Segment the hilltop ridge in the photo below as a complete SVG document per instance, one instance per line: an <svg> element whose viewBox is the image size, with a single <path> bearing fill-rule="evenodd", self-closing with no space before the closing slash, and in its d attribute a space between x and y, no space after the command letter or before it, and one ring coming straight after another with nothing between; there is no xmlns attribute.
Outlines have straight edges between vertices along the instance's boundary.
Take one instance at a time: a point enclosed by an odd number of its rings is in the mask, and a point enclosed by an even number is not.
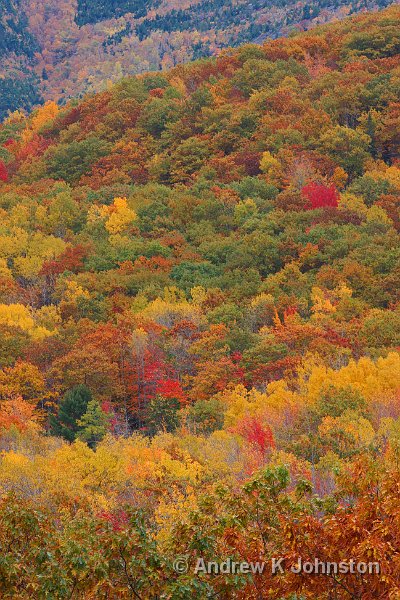
<svg viewBox="0 0 400 600"><path fill-rule="evenodd" d="M308 29L316 24L342 18L355 12L382 8L390 4L392 0L315 0L311 3L288 0L253 0L217 0L177 2L173 0L116 0L112 2L77 0L0 0L0 119L7 115L8 110L23 109L29 110L38 103L51 100L61 102L89 91L100 91L123 76L154 70L165 70L179 63L219 53L224 47L286 35L293 29Z"/></svg>

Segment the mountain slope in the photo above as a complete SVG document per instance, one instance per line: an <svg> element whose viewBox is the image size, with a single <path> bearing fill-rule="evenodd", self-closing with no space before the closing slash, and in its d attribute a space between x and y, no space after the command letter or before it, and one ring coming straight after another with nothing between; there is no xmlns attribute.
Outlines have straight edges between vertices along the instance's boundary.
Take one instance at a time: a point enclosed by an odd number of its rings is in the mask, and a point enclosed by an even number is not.
<svg viewBox="0 0 400 600"><path fill-rule="evenodd" d="M0 542L2 550L0 593L1 598L175 598L234 598L238 600L313 598L332 600L396 598L400 587L400 459L400 286L400 55L399 6L359 16L293 36L240 48L168 70L126 78L102 91L60 107L50 101L27 117L13 113L0 127ZM293 574L300 556L308 565L338 562L346 571ZM221 576L194 569L202 559L221 565ZM226 564L233 559L246 565L243 574L227 573ZM275 575L270 558L279 556L288 568ZM354 570L354 562L378 564L382 570ZM266 566L249 574L249 563Z"/></svg>
<svg viewBox="0 0 400 600"><path fill-rule="evenodd" d="M50 304L61 314L60 328L66 327L69 318L113 323L119 311L129 314L139 294L138 311L173 288L187 300L196 286L205 289L202 328L207 323L233 327L225 351L238 352L240 365L230 364L235 376L251 384L297 365L307 347L329 360L378 354L396 346L395 322L398 317L398 292L394 284L398 267L399 115L399 7L394 7L377 14L362 16L259 46L244 46L230 54L176 67L171 71L128 78L98 95L90 95L63 108L49 102L27 119L13 114L0 129L4 260L3 302L29 304L33 313ZM275 349L270 355L257 319L248 321L246 315L259 295L268 295L265 318L274 333L264 332ZM295 313L300 322L290 334L306 338L293 344L271 321L271 309L280 320ZM185 372L196 391L203 376L201 364ZM69 314L70 285L79 287L82 298ZM382 334L373 329L383 318L387 321ZM334 316L339 303L344 312ZM349 296L342 307L341 295Z"/></svg>
<svg viewBox="0 0 400 600"><path fill-rule="evenodd" d="M116 81L125 75L166 68L192 59L217 53L226 46L233 46L250 41L285 35L294 27L306 29L316 24L345 16L349 13L386 6L391 0L337 0L333 3L326 0L316 0L312 3L289 0L258 0L251 2L240 0L217 0L177 2L173 0L149 0L145 2L134 0L121 0L110 2L78 0L0 0L4 32L0 64L0 71L10 84L0 107L0 118L5 116L7 109L28 108L39 101L41 95L46 100L64 100L86 92L104 89L108 81Z"/></svg>

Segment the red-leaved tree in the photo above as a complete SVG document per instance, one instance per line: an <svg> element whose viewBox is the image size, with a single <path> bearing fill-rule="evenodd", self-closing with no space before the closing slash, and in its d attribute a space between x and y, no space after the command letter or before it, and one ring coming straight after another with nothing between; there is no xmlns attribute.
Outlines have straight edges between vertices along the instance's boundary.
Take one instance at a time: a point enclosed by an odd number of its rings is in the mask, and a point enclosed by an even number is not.
<svg viewBox="0 0 400 600"><path fill-rule="evenodd" d="M275 447L275 443L272 431L269 425L261 423L256 417L247 417L240 422L237 429L244 439L259 452L264 455Z"/></svg>
<svg viewBox="0 0 400 600"><path fill-rule="evenodd" d="M311 210L326 207L332 207L337 208L340 196L336 188L333 184L329 187L324 185L324 184L312 182L302 188L301 193L307 200L305 208Z"/></svg>
<svg viewBox="0 0 400 600"><path fill-rule="evenodd" d="M182 405L187 401L187 397L179 381L171 379L162 379L157 382L156 389L156 394L161 396L164 398L172 398L178 400Z"/></svg>
<svg viewBox="0 0 400 600"><path fill-rule="evenodd" d="M8 180L8 174L5 163L1 160L0 161L0 180L4 182L7 182Z"/></svg>

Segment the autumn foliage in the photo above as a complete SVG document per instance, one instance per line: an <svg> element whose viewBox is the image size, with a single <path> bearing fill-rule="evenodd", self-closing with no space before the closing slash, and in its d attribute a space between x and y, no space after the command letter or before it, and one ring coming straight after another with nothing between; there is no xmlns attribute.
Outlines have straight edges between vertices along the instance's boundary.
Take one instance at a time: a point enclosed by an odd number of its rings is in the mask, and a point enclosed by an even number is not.
<svg viewBox="0 0 400 600"><path fill-rule="evenodd" d="M311 209L325 208L328 207L337 208L340 197L337 190L333 184L328 187L322 184L314 183L310 183L302 188L301 192L304 198L306 198ZM306 204L305 208L307 208Z"/></svg>
<svg viewBox="0 0 400 600"><path fill-rule="evenodd" d="M0 160L0 180L4 182L7 182L8 180L8 174L6 166L3 161Z"/></svg>
<svg viewBox="0 0 400 600"><path fill-rule="evenodd" d="M0 185L0 598L173 598L367 600L398 598L399 588L400 389L399 216L400 172L398 158L398 7L394 7L256 46L244 46L217 57L127 79L63 106L48 104L29 115L12 114L0 127L4 173ZM289 570L299 557L308 560L380 562L381 573L302 576ZM266 562L263 573L194 574L197 559L208 561ZM270 566L272 557L283 557L287 568L273 577ZM190 568L183 574L173 569L175 557L186 557Z"/></svg>

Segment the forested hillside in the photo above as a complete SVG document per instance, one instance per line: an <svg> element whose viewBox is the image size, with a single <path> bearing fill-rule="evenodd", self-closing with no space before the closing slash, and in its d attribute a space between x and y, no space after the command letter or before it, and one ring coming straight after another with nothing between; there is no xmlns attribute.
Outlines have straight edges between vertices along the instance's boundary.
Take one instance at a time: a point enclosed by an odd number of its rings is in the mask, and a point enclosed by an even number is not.
<svg viewBox="0 0 400 600"><path fill-rule="evenodd" d="M195 0L89 0L0 0L0 120L16 109L29 110L43 100L63 101L90 91L100 91L106 88L108 82L116 82L126 75L165 69L190 60L219 53L224 47L286 35L293 29L304 29L363 10L383 8L394 0L315 0L311 2L288 0L209 0L202 2Z"/></svg>
<svg viewBox="0 0 400 600"><path fill-rule="evenodd" d="M50 101L27 117L15 111L0 127L0 556L0 598L172 598L304 599L397 598L400 588L400 461L399 146L400 126L399 7L392 7L261 45L249 45L167 71L126 78L101 93L88 95L61 108ZM379 561L381 572L372 574L294 575L288 567L302 559ZM193 574L197 558L254 562L283 556L287 569L273 576L268 565L262 574ZM187 573L172 565L179 555L188 560Z"/></svg>
<svg viewBox="0 0 400 600"><path fill-rule="evenodd" d="M18 108L30 109L42 101L39 80L33 71L33 65L35 61L35 54L41 49L29 29L28 20L22 8L19 0L3 0L0 4L0 113L0 119L7 115L9 111Z"/></svg>

